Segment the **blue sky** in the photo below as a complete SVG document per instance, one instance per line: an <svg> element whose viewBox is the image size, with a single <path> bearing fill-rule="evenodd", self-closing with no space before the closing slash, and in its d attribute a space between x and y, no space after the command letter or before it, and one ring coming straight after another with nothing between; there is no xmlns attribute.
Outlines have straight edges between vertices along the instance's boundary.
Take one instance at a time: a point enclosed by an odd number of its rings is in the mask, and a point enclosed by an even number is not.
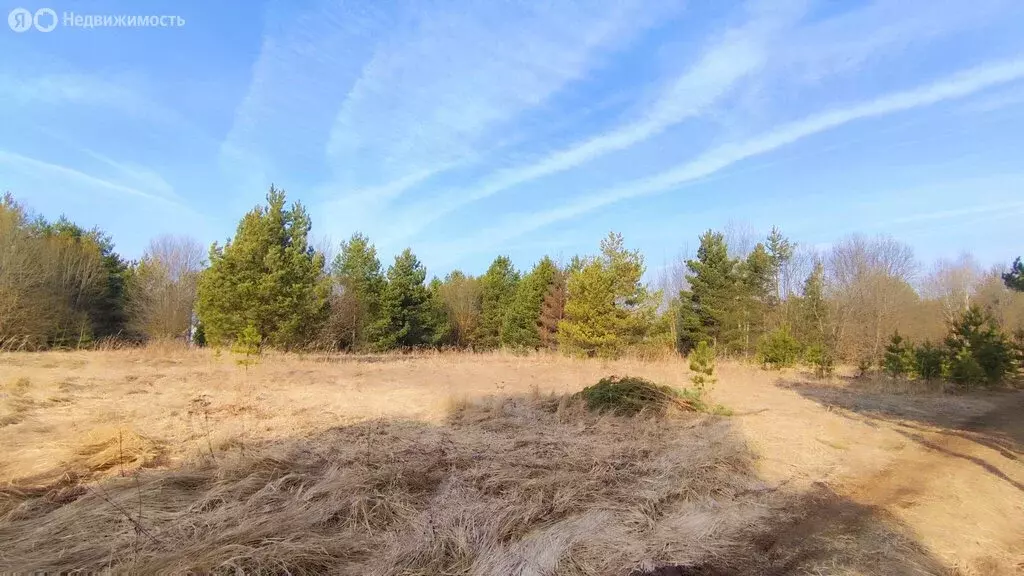
<svg viewBox="0 0 1024 576"><path fill-rule="evenodd" d="M497 253L526 268L540 256L594 252L599 239L612 228L645 253L652 270L695 243L702 230L739 223L763 232L775 225L804 245L823 247L849 232L888 233L912 245L922 262L970 251L984 264L1005 263L1024 250L1020 234L1024 200L1024 3L1014 0L943 0L684 2L635 0L475 1L146 1L145 14L182 16L184 26L13 31L0 25L0 187L49 217L60 215L110 231L123 255L138 257L151 237L164 233L188 234L206 243L230 237L238 220L274 183L310 208L316 236L338 242L358 230L370 235L387 262L396 251L411 245L433 274L457 267L480 273ZM18 7L88 15L141 14L138 1L0 1L3 15Z"/></svg>

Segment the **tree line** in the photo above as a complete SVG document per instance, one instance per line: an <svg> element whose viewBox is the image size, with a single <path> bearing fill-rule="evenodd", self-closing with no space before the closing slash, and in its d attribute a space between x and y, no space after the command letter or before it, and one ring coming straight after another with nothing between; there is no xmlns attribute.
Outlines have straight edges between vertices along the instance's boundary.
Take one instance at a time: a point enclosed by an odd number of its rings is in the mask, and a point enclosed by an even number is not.
<svg viewBox="0 0 1024 576"><path fill-rule="evenodd" d="M720 355L748 358L774 368L804 362L826 373L838 361L907 375L910 370L889 370L895 353L910 357L901 347L928 346L942 351L947 373L958 355L985 355L977 338L961 347L953 343L965 322L996 335L1009 360L1004 375L1019 368L1024 332L1024 270L1019 257L1008 271L984 271L969 258L939 264L923 277L909 247L889 237L849 236L822 252L799 246L774 227L764 239L710 230L700 236L696 254L664 268L660 283L645 283L646 261L615 232L602 239L597 253L558 262L546 255L528 270L518 270L507 256L498 256L479 277L459 271L427 280L427 270L410 248L403 251L385 269L371 240L358 232L340 244L337 256L330 261L311 242L312 219L301 203L288 203L284 192L272 186L264 203L243 216L231 240L213 244L204 262L202 246L186 237L155 238L138 261L128 262L115 252L110 237L98 230L85 230L62 217L49 223L6 195L0 209L0 347L26 349L87 346L107 338L137 341L174 338L219 346L232 345L244 335L248 345L290 350L315 348L357 352L439 348L475 350L557 350L570 355L606 357L689 353L703 342Z"/></svg>

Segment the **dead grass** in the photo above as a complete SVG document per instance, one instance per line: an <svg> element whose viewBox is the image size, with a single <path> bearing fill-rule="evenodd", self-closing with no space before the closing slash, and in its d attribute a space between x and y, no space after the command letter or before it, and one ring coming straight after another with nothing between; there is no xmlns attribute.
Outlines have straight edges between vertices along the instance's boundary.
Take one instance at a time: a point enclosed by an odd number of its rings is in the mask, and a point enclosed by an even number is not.
<svg viewBox="0 0 1024 576"><path fill-rule="evenodd" d="M0 571L77 570L123 573L179 573L190 572L392 574L626 574L642 569L651 574L1010 574L1022 559L1015 546L1024 534L1024 505L1012 483L1024 479L1024 465L958 435L938 446L955 457L901 434L898 423L854 417L793 386L779 388L774 380L800 380L798 373L767 374L737 365L722 365L713 399L738 410L734 418L691 413L628 418L591 413L570 395L610 374L632 374L674 387L685 387L690 377L683 361L582 361L549 356L453 355L357 357L274 355L243 371L227 357L167 347L163 349L0 355L5 394L0 418L20 413L20 420L0 427L0 479ZM880 394L887 402L914 408L917 396ZM950 398L985 414L985 399ZM975 539L962 538L968 524ZM840 379L827 389L845 389Z"/></svg>
<svg viewBox="0 0 1024 576"><path fill-rule="evenodd" d="M559 574L626 574L641 561L696 561L737 548L737 534L764 512L742 510L738 495L761 486L751 471L751 456L726 420L704 417L664 420L591 416L571 403L560 411L549 400L514 397L467 405L444 424L376 420L328 431L310 439L273 443L168 471L148 471L132 478L116 477L58 506L28 497L10 512L0 532L12 570L125 570L138 573L214 571L375 574Z"/></svg>

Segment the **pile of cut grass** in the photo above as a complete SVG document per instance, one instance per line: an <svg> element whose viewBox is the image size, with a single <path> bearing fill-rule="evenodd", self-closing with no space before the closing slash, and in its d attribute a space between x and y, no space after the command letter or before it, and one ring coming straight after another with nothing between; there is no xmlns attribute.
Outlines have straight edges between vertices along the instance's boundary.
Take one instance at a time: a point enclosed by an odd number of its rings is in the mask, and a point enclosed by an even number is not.
<svg viewBox="0 0 1024 576"><path fill-rule="evenodd" d="M588 387L577 393L575 397L583 400L591 411L610 413L621 416L632 416L642 413L663 415L672 410L687 412L708 412L712 411L696 391L661 385L639 377L623 377L612 376L601 379L596 385Z"/></svg>

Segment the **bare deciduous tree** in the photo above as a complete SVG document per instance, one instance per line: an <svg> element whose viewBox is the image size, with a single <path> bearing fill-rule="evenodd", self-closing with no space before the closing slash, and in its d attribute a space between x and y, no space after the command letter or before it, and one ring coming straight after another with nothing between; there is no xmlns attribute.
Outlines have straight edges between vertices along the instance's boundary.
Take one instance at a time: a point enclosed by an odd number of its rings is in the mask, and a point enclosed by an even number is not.
<svg viewBox="0 0 1024 576"><path fill-rule="evenodd" d="M854 234L835 244L826 259L827 286L833 307L839 346L842 354L851 359L875 361L879 358L885 341L896 327L900 309L912 309L919 299L910 283L914 276L916 265L911 247L885 236L869 238Z"/></svg>
<svg viewBox="0 0 1024 576"><path fill-rule="evenodd" d="M975 291L984 274L979 264L971 255L965 253L955 260L942 259L935 263L932 271L922 284L922 293L925 297L937 300L941 303L944 318L949 321L964 311L968 309Z"/></svg>
<svg viewBox="0 0 1024 576"><path fill-rule="evenodd" d="M172 338L187 338L191 326L198 278L203 264L203 250L201 245L192 238L166 235L152 240L135 270L128 288L128 305L131 327L149 339Z"/></svg>
<svg viewBox="0 0 1024 576"><path fill-rule="evenodd" d="M728 249L728 252L731 257L741 259L746 258L760 240L761 236L750 222L744 221L730 220L725 226L723 231Z"/></svg>
<svg viewBox="0 0 1024 576"><path fill-rule="evenodd" d="M480 319L481 295L481 288L480 279L465 275L459 271L455 271L449 274L440 288L440 296L445 308L450 324L453 328L455 344L460 347L468 346L471 336L475 331Z"/></svg>

